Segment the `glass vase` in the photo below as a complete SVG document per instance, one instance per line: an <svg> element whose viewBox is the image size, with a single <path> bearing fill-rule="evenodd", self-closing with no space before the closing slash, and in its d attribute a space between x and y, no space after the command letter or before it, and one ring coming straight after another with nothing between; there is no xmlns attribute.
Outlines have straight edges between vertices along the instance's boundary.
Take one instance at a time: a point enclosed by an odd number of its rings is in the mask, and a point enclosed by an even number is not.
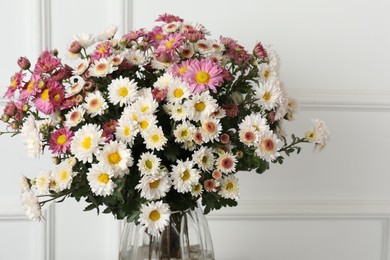
<svg viewBox="0 0 390 260"><path fill-rule="evenodd" d="M144 227L130 223L125 223L123 228L119 256L119 260L179 260L215 260L211 236L207 221L201 209L197 208L192 210L173 212L171 214L169 223L163 231L160 236L152 236L147 233Z"/></svg>

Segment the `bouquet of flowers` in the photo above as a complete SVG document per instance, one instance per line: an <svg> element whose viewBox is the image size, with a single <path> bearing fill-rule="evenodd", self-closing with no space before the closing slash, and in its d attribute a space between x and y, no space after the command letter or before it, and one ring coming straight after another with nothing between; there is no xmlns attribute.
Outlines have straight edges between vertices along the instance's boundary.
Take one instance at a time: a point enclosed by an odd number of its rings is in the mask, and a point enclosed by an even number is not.
<svg viewBox="0 0 390 260"><path fill-rule="evenodd" d="M328 143L329 133L323 121L313 119L313 125L303 137L288 135L282 129L283 120L293 120L298 104L288 96L279 77L279 59L274 49L258 42L250 53L235 40L227 37L211 40L205 26L185 21L177 16L163 14L157 20L162 23L151 30L141 29L129 32L118 39L114 38L118 27L107 28L99 37L84 33L76 34L68 49L68 56L75 59L73 66L62 63L57 50L44 50L33 67L26 57L18 58L20 69L12 78L4 97L8 99L2 118L8 129L1 133L22 134L29 156L38 157L45 151L51 153L55 165L52 169L42 171L34 178L22 177L22 203L28 216L34 220L42 219L41 206L50 201L60 202L69 197L88 202L87 210L94 209L144 225L150 234L159 234L166 225L171 212L195 208L200 200L205 213L226 206L236 206L239 195L239 184L235 172L255 170L258 174L264 172L274 163L283 163L284 157L300 151L299 143L313 142L316 150L320 150Z"/></svg>

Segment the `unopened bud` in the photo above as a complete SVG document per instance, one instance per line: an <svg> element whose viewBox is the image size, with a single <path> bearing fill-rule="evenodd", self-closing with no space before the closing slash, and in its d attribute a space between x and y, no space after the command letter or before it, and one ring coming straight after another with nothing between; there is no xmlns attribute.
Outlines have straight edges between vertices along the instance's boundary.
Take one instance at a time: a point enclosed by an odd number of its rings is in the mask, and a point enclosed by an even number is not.
<svg viewBox="0 0 390 260"><path fill-rule="evenodd" d="M52 160L54 164L58 165L60 163L60 159L57 157L52 157Z"/></svg>
<svg viewBox="0 0 390 260"><path fill-rule="evenodd" d="M59 53L57 49L53 49L52 51L51 49L51 54L55 56L58 56Z"/></svg>
<svg viewBox="0 0 390 260"><path fill-rule="evenodd" d="M244 154L244 152L240 150L236 152L236 155L238 159L243 158Z"/></svg>
<svg viewBox="0 0 390 260"><path fill-rule="evenodd" d="M82 47L79 42L75 41L73 41L70 46L68 50L72 53L76 54L80 52L82 48Z"/></svg>
<svg viewBox="0 0 390 260"><path fill-rule="evenodd" d="M29 60L25 57L20 57L17 62L18 66L23 70L28 70L30 68L31 64Z"/></svg>
<svg viewBox="0 0 390 260"><path fill-rule="evenodd" d="M17 121L13 121L10 125L13 130L18 130L20 125Z"/></svg>
<svg viewBox="0 0 390 260"><path fill-rule="evenodd" d="M10 118L7 114L3 114L1 117L1 120L4 122L8 122Z"/></svg>

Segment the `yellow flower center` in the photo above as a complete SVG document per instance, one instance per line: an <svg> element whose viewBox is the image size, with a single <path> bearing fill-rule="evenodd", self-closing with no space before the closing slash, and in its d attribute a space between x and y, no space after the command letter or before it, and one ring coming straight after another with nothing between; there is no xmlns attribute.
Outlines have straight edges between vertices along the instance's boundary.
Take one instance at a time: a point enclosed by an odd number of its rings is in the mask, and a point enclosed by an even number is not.
<svg viewBox="0 0 390 260"><path fill-rule="evenodd" d="M66 180L68 177L68 173L66 171L62 171L60 176L61 180Z"/></svg>
<svg viewBox="0 0 390 260"><path fill-rule="evenodd" d="M174 96L175 98L179 98L183 96L184 93L182 89L178 88L174 90Z"/></svg>
<svg viewBox="0 0 390 260"><path fill-rule="evenodd" d="M108 155L108 160L110 164L116 164L120 162L122 158L121 157L119 153L118 152L118 151L115 152Z"/></svg>
<svg viewBox="0 0 390 260"><path fill-rule="evenodd" d="M100 54L103 54L106 50L105 46L101 45L103 46L100 46L99 51Z"/></svg>
<svg viewBox="0 0 390 260"><path fill-rule="evenodd" d="M182 132L181 130L181 137L188 137L189 133L187 130L183 130Z"/></svg>
<svg viewBox="0 0 390 260"><path fill-rule="evenodd" d="M183 66L183 67L179 69L179 73L180 75L184 74L187 70L187 66Z"/></svg>
<svg viewBox="0 0 390 260"><path fill-rule="evenodd" d="M314 131L308 131L305 135L306 139L310 142L313 142L315 139L315 135Z"/></svg>
<svg viewBox="0 0 390 260"><path fill-rule="evenodd" d="M147 112L145 111L149 110L149 106L143 106L141 109L142 112Z"/></svg>
<svg viewBox="0 0 390 260"><path fill-rule="evenodd" d="M263 72L264 79L265 77L267 79L269 77L270 71L267 70Z"/></svg>
<svg viewBox="0 0 390 260"><path fill-rule="evenodd" d="M41 98L44 102L45 101L49 98L49 89L45 89L42 93Z"/></svg>
<svg viewBox="0 0 390 260"><path fill-rule="evenodd" d="M15 79L13 81L12 79L11 86L15 88L17 84L16 85L17 81Z"/></svg>
<svg viewBox="0 0 390 260"><path fill-rule="evenodd" d="M91 147L91 142L92 138L90 137L86 137L81 144L83 148L88 149Z"/></svg>
<svg viewBox="0 0 390 260"><path fill-rule="evenodd" d="M203 156L202 159L202 163L206 164L207 162L208 164L208 157L207 156Z"/></svg>
<svg viewBox="0 0 390 260"><path fill-rule="evenodd" d="M150 212L149 216L150 220L154 221L158 221L159 220L161 216L159 212L156 210L154 210Z"/></svg>
<svg viewBox="0 0 390 260"><path fill-rule="evenodd" d="M199 112L201 112L205 110L206 106L204 102L199 102L195 104L195 109Z"/></svg>
<svg viewBox="0 0 390 260"><path fill-rule="evenodd" d="M129 127L125 127L123 133L124 131L124 135L126 136L130 135L130 128Z"/></svg>
<svg viewBox="0 0 390 260"><path fill-rule="evenodd" d="M202 71L198 72L195 76L195 79L197 83L203 84L207 84L210 80L210 74L206 72Z"/></svg>
<svg viewBox="0 0 390 260"><path fill-rule="evenodd" d="M65 135L63 134L59 136L58 137L56 141L57 141L57 144L62 145L64 145L66 143L67 139Z"/></svg>
<svg viewBox="0 0 390 260"><path fill-rule="evenodd" d="M153 168L153 164L151 160L147 160L145 161L145 165L148 169L152 169Z"/></svg>
<svg viewBox="0 0 390 260"><path fill-rule="evenodd" d="M263 94L263 98L265 101L269 101L271 97L271 93L270 92L266 92Z"/></svg>
<svg viewBox="0 0 390 260"><path fill-rule="evenodd" d="M142 129L146 129L149 125L150 124L146 121L142 121L140 124L140 126Z"/></svg>
<svg viewBox="0 0 390 260"><path fill-rule="evenodd" d="M169 50L172 46L172 42L171 41L167 41L166 46Z"/></svg>
<svg viewBox="0 0 390 260"><path fill-rule="evenodd" d="M152 138L153 142L157 142L161 139L160 138L158 134L154 134L153 136L152 134Z"/></svg>
<svg viewBox="0 0 390 260"><path fill-rule="evenodd" d="M157 180L149 183L149 187L152 189L154 189L158 188L160 181L161 180Z"/></svg>
<svg viewBox="0 0 390 260"><path fill-rule="evenodd" d="M226 186L226 190L230 191L234 189L234 184L231 182L229 182Z"/></svg>
<svg viewBox="0 0 390 260"><path fill-rule="evenodd" d="M162 34L158 34L154 37L158 40L160 40L164 37L163 36Z"/></svg>
<svg viewBox="0 0 390 260"><path fill-rule="evenodd" d="M98 177L99 182L106 184L109 182L109 175L105 173L101 173Z"/></svg>
<svg viewBox="0 0 390 260"><path fill-rule="evenodd" d="M187 181L190 177L190 174L188 170L185 170L182 175L181 178L183 181Z"/></svg>
<svg viewBox="0 0 390 260"><path fill-rule="evenodd" d="M118 94L122 97L126 97L128 94L128 89L125 87L121 87L118 92Z"/></svg>
<svg viewBox="0 0 390 260"><path fill-rule="evenodd" d="M33 80L31 81L30 82L27 87L27 92L30 92L28 93L32 92L34 85L35 82Z"/></svg>

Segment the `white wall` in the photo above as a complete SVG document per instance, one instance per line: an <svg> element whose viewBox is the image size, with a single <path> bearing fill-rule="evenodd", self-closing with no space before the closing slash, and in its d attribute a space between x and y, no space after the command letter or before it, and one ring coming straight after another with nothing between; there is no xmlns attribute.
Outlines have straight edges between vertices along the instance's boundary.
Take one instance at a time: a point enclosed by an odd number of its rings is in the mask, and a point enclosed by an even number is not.
<svg viewBox="0 0 390 260"><path fill-rule="evenodd" d="M9 77L17 70L16 59L23 54L33 58L44 48L58 48L62 54L76 32L98 33L108 25L115 24L121 27L120 35L131 28L152 27L157 16L166 12L178 15L187 20L199 22L208 28L216 38L220 35L233 37L250 49L257 40L274 44L282 59L282 76L290 93L301 102L301 111L297 120L287 128L303 134L310 125L310 118L318 117L326 121L332 133L330 146L320 154L313 154L309 146L298 156L286 159L285 164L276 166L264 174L240 173L241 195L239 206L212 213L209 217L217 259L227 260L244 259L280 260L284 259L389 260L390 194L389 148L390 144L390 82L388 62L390 58L390 35L387 28L390 24L390 2L385 0L302 0L292 1L284 0L264 1L246 0L236 1L118 0L51 1L47 0L5 0L0 2L0 20L2 35L2 58L0 62L0 85L7 86ZM20 140L0 135L0 161L3 184L0 193L0 260L19 259L49 260L114 259L119 238L119 224L109 216L96 216L95 212L82 212L83 205L70 201L47 208L47 221L40 223L29 222L19 207L19 179L21 175L35 176L39 170L51 168L50 158L40 161L28 159Z"/></svg>

